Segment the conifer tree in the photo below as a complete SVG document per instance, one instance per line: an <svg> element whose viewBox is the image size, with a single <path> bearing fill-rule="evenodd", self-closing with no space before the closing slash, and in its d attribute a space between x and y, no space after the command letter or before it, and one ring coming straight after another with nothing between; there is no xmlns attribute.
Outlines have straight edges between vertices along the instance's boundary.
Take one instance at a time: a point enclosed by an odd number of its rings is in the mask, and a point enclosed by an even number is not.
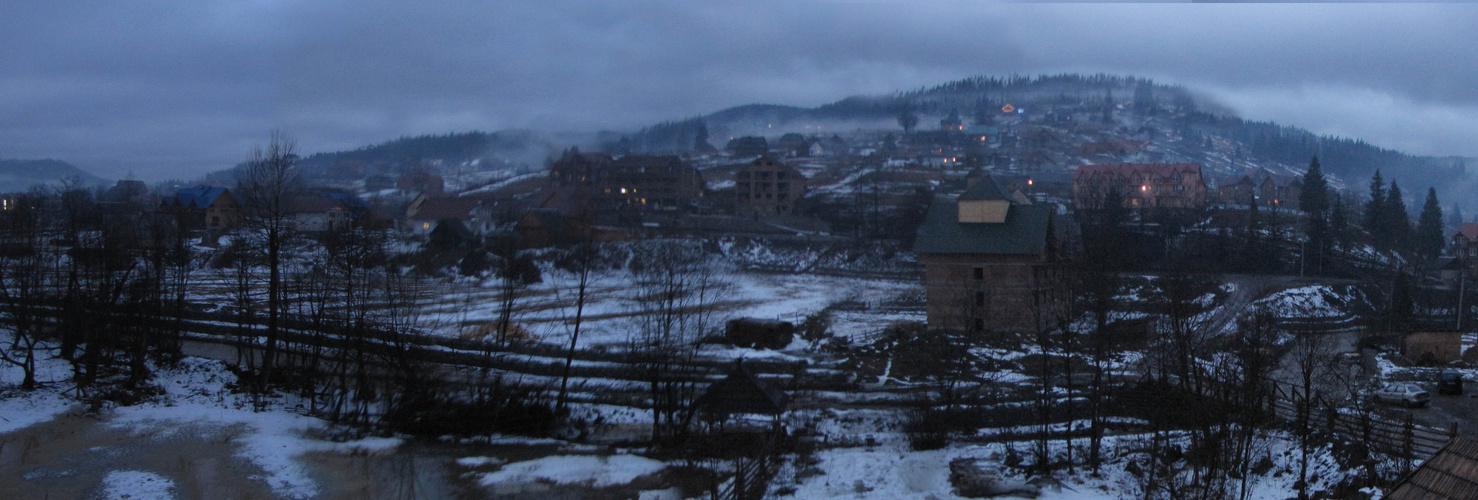
<svg viewBox="0 0 1478 500"><path fill-rule="evenodd" d="M1386 243L1390 248L1403 251L1411 250L1412 236L1411 220L1404 201L1402 193L1397 182L1393 179L1386 194L1384 216L1380 224L1380 228Z"/></svg>
<svg viewBox="0 0 1478 500"><path fill-rule="evenodd" d="M1299 198L1299 207L1306 215L1305 234L1308 240L1302 257L1306 265L1316 273L1322 273L1325 251L1328 246L1328 223L1326 216L1328 209L1328 184L1321 171L1318 158L1314 156L1304 177Z"/></svg>
<svg viewBox="0 0 1478 500"><path fill-rule="evenodd" d="M1332 246L1336 248L1348 242L1349 236L1349 210L1340 193L1336 190L1332 195L1329 220L1329 234Z"/></svg>
<svg viewBox="0 0 1478 500"><path fill-rule="evenodd" d="M1310 215L1312 219L1317 218L1322 219L1328 209L1328 183L1322 173L1318 158L1314 156L1303 178L1303 183L1299 199L1301 211Z"/></svg>
<svg viewBox="0 0 1478 500"><path fill-rule="evenodd" d="M1419 255L1427 259L1434 259L1440 255L1444 245L1443 216L1434 188L1430 188L1422 210L1419 216L1416 233L1415 249Z"/></svg>
<svg viewBox="0 0 1478 500"><path fill-rule="evenodd" d="M1376 170L1370 182L1370 197L1364 209L1363 228L1378 242L1384 242L1383 233L1381 226L1383 218L1381 214L1385 212L1385 187L1379 170Z"/></svg>

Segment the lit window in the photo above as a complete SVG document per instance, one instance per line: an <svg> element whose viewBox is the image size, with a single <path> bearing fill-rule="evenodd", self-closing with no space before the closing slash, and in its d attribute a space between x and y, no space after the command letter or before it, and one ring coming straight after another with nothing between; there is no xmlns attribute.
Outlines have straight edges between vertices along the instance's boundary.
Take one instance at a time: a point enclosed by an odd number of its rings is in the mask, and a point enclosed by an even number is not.
<svg viewBox="0 0 1478 500"><path fill-rule="evenodd" d="M430 223L428 222L423 222L422 227L423 230L426 230L430 228Z"/></svg>

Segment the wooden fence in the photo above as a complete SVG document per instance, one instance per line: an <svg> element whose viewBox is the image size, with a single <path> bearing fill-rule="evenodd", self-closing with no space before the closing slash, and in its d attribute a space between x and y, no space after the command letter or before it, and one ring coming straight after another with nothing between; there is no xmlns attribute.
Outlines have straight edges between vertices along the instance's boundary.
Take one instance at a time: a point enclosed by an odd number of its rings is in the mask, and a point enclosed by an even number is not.
<svg viewBox="0 0 1478 500"><path fill-rule="evenodd" d="M1353 441L1366 443L1373 450L1399 459L1410 460L1427 460L1458 434L1456 424L1445 428L1416 424L1411 413L1405 413L1404 418L1394 419L1380 414L1374 410L1362 412L1336 406L1316 396L1311 403L1308 417L1310 426L1314 432ZM1300 413L1297 390L1290 386L1278 384L1272 403L1273 412L1278 418L1291 424L1299 421Z"/></svg>

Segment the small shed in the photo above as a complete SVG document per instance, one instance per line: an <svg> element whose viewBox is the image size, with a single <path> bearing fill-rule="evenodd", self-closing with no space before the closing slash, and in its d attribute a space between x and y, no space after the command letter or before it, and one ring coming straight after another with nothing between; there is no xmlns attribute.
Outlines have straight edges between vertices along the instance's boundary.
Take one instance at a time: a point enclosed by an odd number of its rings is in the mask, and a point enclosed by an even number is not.
<svg viewBox="0 0 1478 500"><path fill-rule="evenodd" d="M1459 437L1455 437L1432 457L1404 478L1383 497L1388 500L1439 500L1478 499L1478 442Z"/></svg>
<svg viewBox="0 0 1478 500"><path fill-rule="evenodd" d="M789 399L783 390L773 387L761 380L753 373L742 365L742 361L738 361L728 374L726 378L710 385L694 402L694 407L697 411L711 415L725 417L736 414L750 414L778 416L784 412Z"/></svg>
<svg viewBox="0 0 1478 500"><path fill-rule="evenodd" d="M753 348L782 349L792 342L795 329L793 324L789 322L756 318L740 318L731 320L726 323L725 335L729 342L736 346Z"/></svg>
<svg viewBox="0 0 1478 500"><path fill-rule="evenodd" d="M1403 355L1407 362L1414 364L1447 364L1461 359L1463 352L1467 346L1464 342L1462 332L1454 330L1446 331L1424 331L1409 333L1403 340Z"/></svg>

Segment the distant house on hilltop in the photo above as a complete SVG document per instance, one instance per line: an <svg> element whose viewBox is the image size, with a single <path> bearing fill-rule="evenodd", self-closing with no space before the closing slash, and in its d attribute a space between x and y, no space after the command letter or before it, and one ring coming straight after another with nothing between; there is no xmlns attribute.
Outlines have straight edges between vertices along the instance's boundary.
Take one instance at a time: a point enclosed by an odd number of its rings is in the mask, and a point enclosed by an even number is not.
<svg viewBox="0 0 1478 500"><path fill-rule="evenodd" d="M956 110L951 110L950 114L945 118L940 121L940 127L942 132L960 132L965 129L964 124Z"/></svg>
<svg viewBox="0 0 1478 500"><path fill-rule="evenodd" d="M811 141L803 135L798 133L787 133L779 138L777 142L778 148L782 151L784 156L797 157L809 156Z"/></svg>
<svg viewBox="0 0 1478 500"><path fill-rule="evenodd" d="M914 250L924 269L928 323L931 328L974 331L996 330L1031 331L1048 323L1067 303L1057 259L1052 205L1024 203L1005 194L990 177L984 176L975 181L957 200L934 200L919 231Z"/></svg>
<svg viewBox="0 0 1478 500"><path fill-rule="evenodd" d="M445 181L441 176L433 174L425 169L417 169L401 176L396 182L396 188L404 192L411 193L440 193L444 191Z"/></svg>
<svg viewBox="0 0 1478 500"><path fill-rule="evenodd" d="M1462 223L1458 230L1451 237L1451 242L1450 251L1453 256L1469 261L1473 261L1478 258L1478 223Z"/></svg>
<svg viewBox="0 0 1478 500"><path fill-rule="evenodd" d="M1108 193L1116 190L1122 198L1123 205L1128 208L1195 208L1204 206L1206 199L1206 186L1203 180L1201 165L1192 163L1178 164L1133 164L1079 165L1073 176L1073 194L1075 204L1079 209L1097 207Z"/></svg>
<svg viewBox="0 0 1478 500"><path fill-rule="evenodd" d="M1125 155L1138 153L1143 150L1149 143L1144 141L1119 140L1121 141L1113 141L1086 143L1082 144L1078 147L1078 154L1083 155Z"/></svg>
<svg viewBox="0 0 1478 500"><path fill-rule="evenodd" d="M185 216L190 227L196 229L227 230L237 226L242 215L241 207L229 190L222 187L200 185L192 187L178 189L173 195L164 199L161 204L161 211Z"/></svg>
<svg viewBox="0 0 1478 500"><path fill-rule="evenodd" d="M1248 175L1223 177L1217 184L1217 202L1229 205L1245 205L1251 202L1253 196L1257 195L1258 184Z"/></svg>
<svg viewBox="0 0 1478 500"><path fill-rule="evenodd" d="M734 157L746 157L766 155L769 151L769 147L765 138L757 136L746 136L730 140L725 147Z"/></svg>
<svg viewBox="0 0 1478 500"><path fill-rule="evenodd" d="M1263 179L1258 188L1261 205L1273 208L1283 208L1295 210L1299 210L1299 200L1302 190L1302 177L1285 175L1269 175Z"/></svg>
<svg viewBox="0 0 1478 500"><path fill-rule="evenodd" d="M434 229L438 222L447 219L452 219L460 221L466 224L472 217L477 204L475 200L442 196L432 196L424 193L419 195L408 204L405 211L403 229L407 232L418 235L427 235Z"/></svg>
<svg viewBox="0 0 1478 500"><path fill-rule="evenodd" d="M1283 208L1297 210L1302 189L1302 176L1277 175L1260 168L1243 175L1226 177L1219 180L1216 194L1217 202L1230 205L1246 205L1252 201L1252 196L1256 196L1260 207Z"/></svg>
<svg viewBox="0 0 1478 500"><path fill-rule="evenodd" d="M349 193L333 191L319 191L311 194L300 196L294 199L289 207L296 229L307 232L323 232L344 230L350 228L354 223L369 212L369 207L361 200Z"/></svg>

